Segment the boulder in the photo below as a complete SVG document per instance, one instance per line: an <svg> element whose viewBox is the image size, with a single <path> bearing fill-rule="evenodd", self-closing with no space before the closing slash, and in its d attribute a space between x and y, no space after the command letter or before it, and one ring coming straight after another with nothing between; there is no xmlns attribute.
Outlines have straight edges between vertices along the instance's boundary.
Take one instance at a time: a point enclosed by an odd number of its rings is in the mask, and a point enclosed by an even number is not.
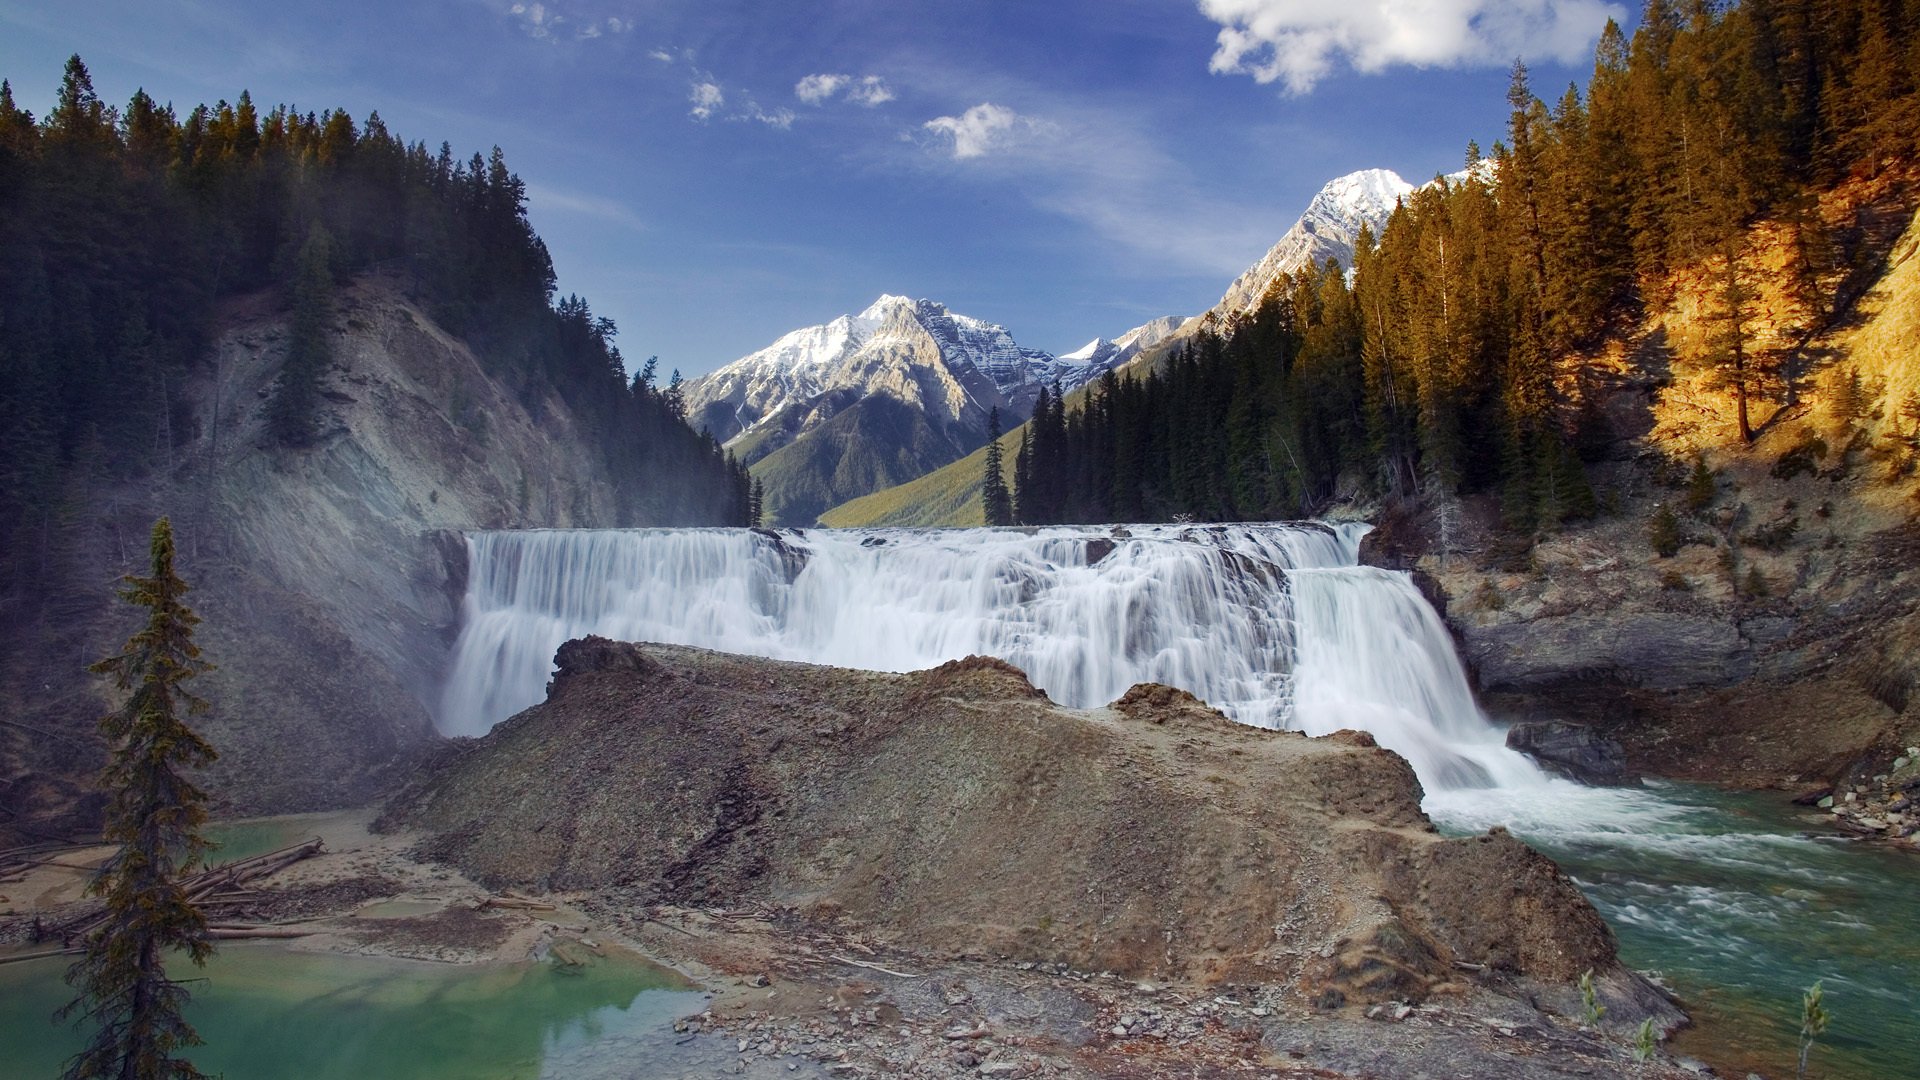
<svg viewBox="0 0 1920 1080"><path fill-rule="evenodd" d="M1619 742L1586 726L1559 721L1517 723L1507 731L1506 746L1531 757L1548 771L1591 786L1637 786L1641 780L1628 769L1624 750Z"/></svg>

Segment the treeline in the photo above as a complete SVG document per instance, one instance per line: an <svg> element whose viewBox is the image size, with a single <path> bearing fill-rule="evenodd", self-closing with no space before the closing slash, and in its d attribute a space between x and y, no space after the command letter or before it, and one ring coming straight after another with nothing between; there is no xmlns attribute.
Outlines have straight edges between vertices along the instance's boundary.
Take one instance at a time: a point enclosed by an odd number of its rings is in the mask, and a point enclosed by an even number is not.
<svg viewBox="0 0 1920 1080"><path fill-rule="evenodd" d="M279 444L295 449L314 440L335 287L366 271L392 272L443 327L465 339L493 374L530 404L557 393L599 447L622 492L622 515L633 523L745 523L749 479L713 441L688 429L676 390L626 378L611 324L574 296L556 302L553 263L525 215L526 190L498 150L466 160L397 138L374 112L358 124L346 111L305 112L281 105L262 114L248 94L180 115L140 91L122 110L101 102L82 61L69 60L53 111L38 120L15 104L10 85L0 81L0 426L0 546L13 553L34 548L77 472L112 479L140 478L188 465L175 456L206 424L181 386L207 355L216 300L276 287L293 309L291 350L269 408L270 431ZM26 570L21 559L1 555L8 587Z"/></svg>
<svg viewBox="0 0 1920 1080"><path fill-rule="evenodd" d="M1846 266L1845 238L1827 234L1814 195L1844 178L1911 161L1920 147L1920 2L1908 0L1751 0L1735 5L1651 0L1631 40L1609 22L1585 93L1571 86L1550 106L1534 94L1522 65L1513 70L1507 137L1486 156L1469 146L1465 171L1415 191L1394 214L1378 243L1363 235L1351 281L1334 266L1307 269L1275 283L1252 316L1195 339L1166 369L1139 380L1105 380L1070 411L1054 396L1033 420L1016 464L1015 516L1028 522L1171 518L1264 518L1308 514L1344 488L1385 493L1498 492L1509 526L1528 532L1591 513L1595 504L1578 455L1599 427L1581 377L1581 358L1631 318L1664 304L1677 268L1712 274L1717 305L1708 363L1737 406L1743 437L1754 437L1747 406L1792 393L1781 358L1752 349L1753 293L1743 244L1753 221L1770 216L1790 235L1787 285L1815 321L1828 315L1821 283Z"/></svg>

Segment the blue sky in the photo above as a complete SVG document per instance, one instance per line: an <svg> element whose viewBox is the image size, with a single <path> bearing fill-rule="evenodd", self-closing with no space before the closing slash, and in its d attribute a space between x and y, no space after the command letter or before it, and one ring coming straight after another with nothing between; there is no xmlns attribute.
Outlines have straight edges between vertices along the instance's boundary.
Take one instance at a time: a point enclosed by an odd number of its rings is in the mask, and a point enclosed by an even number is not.
<svg viewBox="0 0 1920 1080"><path fill-rule="evenodd" d="M1533 68L1535 91L1550 100L1591 69L1591 47L1607 17L1627 14L1604 0L934 0L787 2L724 0L464 0L247 4L202 0L0 1L0 68L24 108L45 112L68 53L82 54L103 97L123 103L137 87L181 107L252 92L257 102L379 113L407 140L450 141L461 157L497 144L530 187L530 216L553 252L561 284L619 323L623 352L696 374L890 292L928 297L1007 326L1023 344L1062 352L1160 315L1202 311L1279 237L1325 180L1363 167L1390 167L1415 182L1458 167L1468 138L1490 145L1504 126L1506 68L1517 54Z"/></svg>

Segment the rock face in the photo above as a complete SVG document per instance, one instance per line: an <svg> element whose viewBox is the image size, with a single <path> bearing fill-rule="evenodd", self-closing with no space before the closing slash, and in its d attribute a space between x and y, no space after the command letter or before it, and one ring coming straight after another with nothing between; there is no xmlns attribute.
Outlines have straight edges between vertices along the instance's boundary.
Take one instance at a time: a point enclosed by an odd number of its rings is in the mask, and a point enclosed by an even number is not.
<svg viewBox="0 0 1920 1080"><path fill-rule="evenodd" d="M1669 612L1545 616L1525 622L1474 628L1463 633L1467 659L1479 674L1481 686L1494 691L1525 691L1585 682L1601 682L1659 690L1732 685L1749 677L1755 668L1751 645L1730 621Z"/></svg>
<svg viewBox="0 0 1920 1080"><path fill-rule="evenodd" d="M286 314L266 295L235 303L223 316L211 359L182 394L192 402L193 432L176 447L176 479L151 482L93 510L87 528L103 540L83 553L97 582L82 659L113 652L134 628L129 608L112 600L107 583L138 566L147 529L158 514L171 514L180 543L179 570L194 588L187 601L203 619L195 638L217 668L193 687L216 707L197 723L222 756L203 778L227 812L260 813L322 809L365 802L383 788L385 774L435 739L428 709L457 620L466 556L459 529L617 524L614 487L563 403L506 386L467 348L406 301L399 285L372 278L343 291L337 304L320 437L312 447L290 452L268 447L263 410L286 350ZM36 657L28 649L4 673L16 717L46 730L87 732L106 704L74 656ZM16 821L57 821L89 785L98 764L60 749L18 748L0 738L0 773L31 775L0 798Z"/></svg>
<svg viewBox="0 0 1920 1080"><path fill-rule="evenodd" d="M1516 723L1507 732L1506 745L1533 758L1546 769L1576 781L1594 786L1636 786L1640 780L1628 768L1624 749L1618 741L1600 734L1590 727L1558 721Z"/></svg>
<svg viewBox="0 0 1920 1080"><path fill-rule="evenodd" d="M948 956L1006 956L1137 976L1288 983L1351 1001L1415 1000L1455 978L1455 960L1551 981L1614 965L1614 940L1598 914L1551 862L1505 834L1444 840L1419 812L1419 786L1406 762L1355 732L1320 739L1235 725L1182 692L1139 686L1109 708L1079 712L1052 706L1016 668L977 657L909 675L877 674L590 638L563 645L549 697L449 759L394 800L385 820L432 832L427 851L490 883L533 888L615 890L626 902L789 907L807 919L859 927L899 946Z"/></svg>

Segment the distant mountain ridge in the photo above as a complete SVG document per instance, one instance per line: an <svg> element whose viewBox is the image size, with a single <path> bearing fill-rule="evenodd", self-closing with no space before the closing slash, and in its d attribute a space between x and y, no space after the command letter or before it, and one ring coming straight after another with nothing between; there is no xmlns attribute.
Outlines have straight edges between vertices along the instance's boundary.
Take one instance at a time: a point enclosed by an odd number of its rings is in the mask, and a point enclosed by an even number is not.
<svg viewBox="0 0 1920 1080"><path fill-rule="evenodd" d="M956 312L932 300L885 294L861 312L788 333L769 346L686 384L689 421L725 442L763 480L770 523L809 526L819 512L842 501L909 480L964 456L986 442L990 412L998 408L1005 428L1025 421L1043 387L1077 388L1170 335L1182 320L1167 316L1062 357L1020 345L1004 327Z"/></svg>

